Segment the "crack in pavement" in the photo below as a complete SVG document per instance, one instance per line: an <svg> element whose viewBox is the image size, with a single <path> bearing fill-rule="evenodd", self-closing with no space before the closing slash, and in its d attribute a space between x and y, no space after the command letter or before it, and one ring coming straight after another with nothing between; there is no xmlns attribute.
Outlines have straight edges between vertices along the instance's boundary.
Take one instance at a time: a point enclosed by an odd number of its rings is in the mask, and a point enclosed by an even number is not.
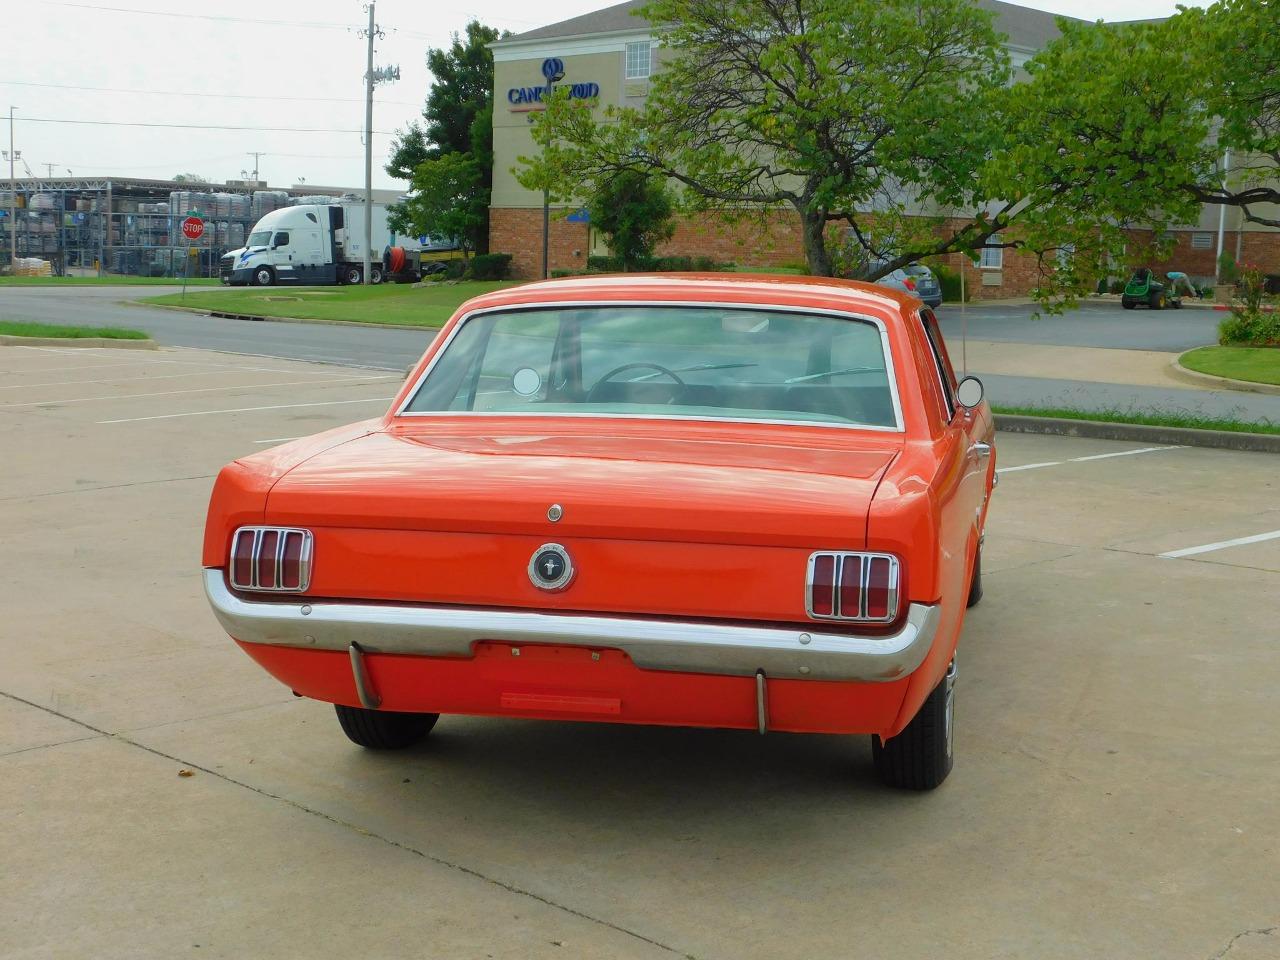
<svg viewBox="0 0 1280 960"><path fill-rule="evenodd" d="M1256 935L1267 936L1271 935L1276 931L1280 929L1277 925L1272 927L1248 929L1236 934L1231 938L1223 949L1210 957L1209 960L1220 960L1234 947L1237 942L1245 937Z"/></svg>
<svg viewBox="0 0 1280 960"><path fill-rule="evenodd" d="M103 738L123 743L190 769L198 770L225 782L248 790L263 797L283 803L297 810L378 841L438 865L461 873L516 895L524 897L658 948L677 957L688 958L690 954L636 931L591 914L460 863L452 861L367 829L318 809L239 780L218 771L148 746L123 735L112 733L79 719L5 691L0 691L0 696L55 716L89 730Z"/></svg>
<svg viewBox="0 0 1280 960"><path fill-rule="evenodd" d="M7 497L0 497L0 502L24 501L50 497L89 493L107 490L121 489L143 485L150 485L208 479L214 478L218 474L205 474L192 476L133 481L128 483L110 484L95 486L88 486L77 489L53 491L35 494L24 494Z"/></svg>

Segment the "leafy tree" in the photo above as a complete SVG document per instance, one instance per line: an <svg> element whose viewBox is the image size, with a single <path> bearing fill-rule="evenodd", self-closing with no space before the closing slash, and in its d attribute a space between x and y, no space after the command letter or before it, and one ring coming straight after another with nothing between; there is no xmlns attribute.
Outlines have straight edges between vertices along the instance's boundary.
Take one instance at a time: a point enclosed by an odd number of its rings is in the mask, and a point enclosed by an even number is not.
<svg viewBox="0 0 1280 960"><path fill-rule="evenodd" d="M673 207L671 197L660 180L639 171L629 170L599 183L586 203L592 225L605 236L611 254L621 259L624 270L631 271L651 256L657 245L672 235L675 226L671 222Z"/></svg>
<svg viewBox="0 0 1280 960"><path fill-rule="evenodd" d="M488 210L492 184L492 125L493 59L487 44L505 35L474 20L466 24L465 39L455 34L449 49L428 49L427 63L434 79L423 112L424 124L413 123L395 139L386 169L389 175L411 181L411 194L405 202L392 208L392 226L400 232L457 238L465 251L486 252L488 247Z"/></svg>
<svg viewBox="0 0 1280 960"><path fill-rule="evenodd" d="M199 174L189 172L176 174L172 178L172 182L181 183L206 184L211 182L209 179Z"/></svg>
<svg viewBox="0 0 1280 960"><path fill-rule="evenodd" d="M834 271L828 225L844 225L867 265L892 252L859 224L860 211L876 207L905 224L905 213L923 203L960 202L971 187L969 173L982 157L993 125L986 102L1008 76L1007 58L988 14L967 0L655 0L643 11L673 55L653 78L644 110L610 108L599 122L581 102L553 95L546 112L534 120L535 139L544 146L543 156L526 161L525 185L546 178L559 199L567 199L582 182L599 183L626 169L652 173L675 181L685 210L707 210L732 218L768 216L788 207L799 217L809 272L828 276Z"/></svg>
<svg viewBox="0 0 1280 960"><path fill-rule="evenodd" d="M1222 0L1208 11L1184 10L1164 23L1111 25L1059 21L1061 35L1030 61L1015 82L989 15L970 0L655 0L643 11L670 51L642 109L608 108L598 117L590 104L556 93L533 125L539 150L516 174L527 188L547 185L558 202L570 202L622 171L648 172L674 182L682 209L712 211L728 218L770 217L788 208L798 215L809 272L875 279L916 259L997 245L1027 252L1039 259L1041 299L1055 305L1087 291L1142 227L1158 237L1171 224L1195 221L1201 202L1235 202L1258 220L1253 204L1275 201L1280 145L1280 53L1273 0ZM1242 172L1224 189L1215 161L1225 145L1250 153L1254 174L1246 185Z"/></svg>

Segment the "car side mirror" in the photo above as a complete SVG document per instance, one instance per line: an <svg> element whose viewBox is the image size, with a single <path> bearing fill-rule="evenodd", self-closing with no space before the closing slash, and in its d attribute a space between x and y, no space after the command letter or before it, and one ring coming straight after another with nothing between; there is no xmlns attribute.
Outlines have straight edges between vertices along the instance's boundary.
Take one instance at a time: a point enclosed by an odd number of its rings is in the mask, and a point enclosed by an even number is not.
<svg viewBox="0 0 1280 960"><path fill-rule="evenodd" d="M960 381L956 389L956 398L959 404L966 409L973 409L981 403L984 395L984 388L982 383L977 377L967 376Z"/></svg>

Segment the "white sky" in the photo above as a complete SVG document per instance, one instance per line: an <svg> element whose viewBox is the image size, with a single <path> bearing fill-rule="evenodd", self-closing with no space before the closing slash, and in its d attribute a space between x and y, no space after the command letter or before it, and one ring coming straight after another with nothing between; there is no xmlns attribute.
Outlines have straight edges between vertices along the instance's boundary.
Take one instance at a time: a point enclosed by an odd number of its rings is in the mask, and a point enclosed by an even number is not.
<svg viewBox="0 0 1280 960"><path fill-rule="evenodd" d="M259 175L273 186L309 184L353 187L363 185L363 80L366 44L355 34L368 20L359 0L275 0L268 4L218 4L195 0L0 0L6 26L0 69L0 114L16 106L15 145L36 175L55 174L167 177L184 172L203 174L215 182L238 178L254 166L249 151L261 151ZM472 18L517 33L609 5L610 0L545 0L537 5L506 0L464 0L466 7L415 0L377 0L377 19L386 36L376 44L375 65L399 64L402 80L378 86L374 104L374 187L403 187L382 171L392 133L418 115L431 81L424 60L427 46L441 47ZM1026 0L1025 5L1081 18L1122 20L1171 15L1175 0ZM32 122L36 119L264 127L303 127L348 132L184 129ZM0 144L8 149L8 130L0 120ZM239 22L235 19L283 21L279 24Z"/></svg>

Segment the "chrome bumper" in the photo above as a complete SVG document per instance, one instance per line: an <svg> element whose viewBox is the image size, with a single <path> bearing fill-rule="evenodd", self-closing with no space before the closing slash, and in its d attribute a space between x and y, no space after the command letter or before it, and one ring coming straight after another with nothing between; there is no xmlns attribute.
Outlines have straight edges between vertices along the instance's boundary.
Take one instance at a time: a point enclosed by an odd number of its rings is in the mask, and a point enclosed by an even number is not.
<svg viewBox="0 0 1280 960"><path fill-rule="evenodd" d="M892 635L860 636L800 629L558 613L554 614L493 609L321 601L291 602L247 600L229 591L222 569L204 569L205 590L217 619L232 637L242 642L347 652L354 642L362 652L447 657L470 657L474 643L488 641L516 644L550 644L623 651L642 669L751 677L761 671L770 678L873 682L892 681L915 670L931 648L941 612L937 605L911 604L904 624Z"/></svg>

